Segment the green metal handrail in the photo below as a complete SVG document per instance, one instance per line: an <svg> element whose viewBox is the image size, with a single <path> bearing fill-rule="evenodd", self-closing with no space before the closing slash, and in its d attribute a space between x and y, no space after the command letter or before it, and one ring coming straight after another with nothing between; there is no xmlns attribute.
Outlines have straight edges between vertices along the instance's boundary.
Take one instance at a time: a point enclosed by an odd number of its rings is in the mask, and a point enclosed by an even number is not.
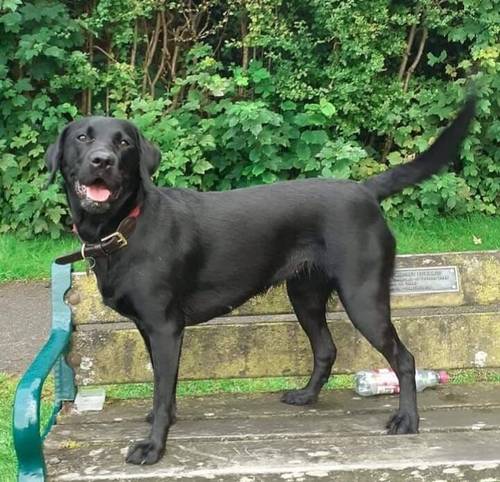
<svg viewBox="0 0 500 482"><path fill-rule="evenodd" d="M68 347L71 334L71 311L64 301L64 295L71 285L71 265L63 266L52 264L52 327L49 338L24 374L17 386L13 411L13 432L14 444L18 461L18 481L45 481L46 469L43 451L43 439L50 429L61 406L62 400L74 400L75 390L71 368L64 361L64 355ZM42 436L40 433L40 410L42 387L53 366L55 370L55 398L52 417Z"/></svg>

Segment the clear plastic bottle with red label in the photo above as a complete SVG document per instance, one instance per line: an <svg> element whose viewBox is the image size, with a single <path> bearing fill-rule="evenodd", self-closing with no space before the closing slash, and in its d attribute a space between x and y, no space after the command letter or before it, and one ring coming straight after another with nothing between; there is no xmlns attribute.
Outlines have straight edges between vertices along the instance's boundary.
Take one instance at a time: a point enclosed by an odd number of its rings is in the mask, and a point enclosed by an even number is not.
<svg viewBox="0 0 500 482"><path fill-rule="evenodd" d="M400 389L398 379L394 371L390 369L378 369L374 370L366 370L355 373L355 389L356 393L362 396L370 396L374 395L399 393ZM417 369L415 378L417 391L422 391L426 388L449 382L449 375L444 371L438 371Z"/></svg>

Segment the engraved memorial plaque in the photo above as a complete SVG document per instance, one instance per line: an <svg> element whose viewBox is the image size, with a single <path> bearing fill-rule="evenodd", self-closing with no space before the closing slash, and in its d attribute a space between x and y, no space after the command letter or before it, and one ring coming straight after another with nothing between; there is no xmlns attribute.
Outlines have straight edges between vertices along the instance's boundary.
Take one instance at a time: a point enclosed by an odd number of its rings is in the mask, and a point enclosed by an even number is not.
<svg viewBox="0 0 500 482"><path fill-rule="evenodd" d="M458 272L456 266L446 266L444 267L428 267L402 268L396 269L392 280L391 289L392 294L411 294L459 292Z"/></svg>

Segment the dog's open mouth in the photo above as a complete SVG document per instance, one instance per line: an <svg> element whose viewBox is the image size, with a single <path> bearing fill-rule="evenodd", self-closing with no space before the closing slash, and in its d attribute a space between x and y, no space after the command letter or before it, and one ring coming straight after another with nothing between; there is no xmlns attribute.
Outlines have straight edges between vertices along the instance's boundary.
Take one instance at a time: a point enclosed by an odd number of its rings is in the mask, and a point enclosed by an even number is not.
<svg viewBox="0 0 500 482"><path fill-rule="evenodd" d="M113 191L108 187L104 181L98 179L93 183L89 185L82 184L78 181L76 181L75 186L75 191L80 198L80 199L89 201L95 203L104 203L109 202L117 198L119 193L118 191Z"/></svg>
<svg viewBox="0 0 500 482"><path fill-rule="evenodd" d="M114 190L101 179L96 179L90 184L84 184L77 181L75 183L75 191L80 200L82 208L88 212L98 214L106 212L111 207L111 203L119 197L121 190L121 188Z"/></svg>

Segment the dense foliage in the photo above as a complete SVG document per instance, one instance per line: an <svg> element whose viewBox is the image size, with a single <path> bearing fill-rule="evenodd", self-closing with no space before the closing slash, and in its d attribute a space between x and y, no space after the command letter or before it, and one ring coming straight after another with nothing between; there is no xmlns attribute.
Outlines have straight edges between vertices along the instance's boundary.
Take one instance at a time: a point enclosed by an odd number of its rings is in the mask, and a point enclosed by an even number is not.
<svg viewBox="0 0 500 482"><path fill-rule="evenodd" d="M221 189L313 176L360 179L407 160L425 149L462 103L469 79L473 79L479 96L477 120L463 148L462 159L446 173L383 202L388 215L417 218L433 214L479 211L495 214L500 207L499 100L500 9L494 0L425 0L416 2L377 0L96 0L89 1L3 0L0 7L0 232L15 231L25 236L46 231L57 237L66 211L59 186L45 187L44 151L66 121L88 113L130 117L161 149L164 157L156 179L160 185L193 187L200 190Z"/></svg>

